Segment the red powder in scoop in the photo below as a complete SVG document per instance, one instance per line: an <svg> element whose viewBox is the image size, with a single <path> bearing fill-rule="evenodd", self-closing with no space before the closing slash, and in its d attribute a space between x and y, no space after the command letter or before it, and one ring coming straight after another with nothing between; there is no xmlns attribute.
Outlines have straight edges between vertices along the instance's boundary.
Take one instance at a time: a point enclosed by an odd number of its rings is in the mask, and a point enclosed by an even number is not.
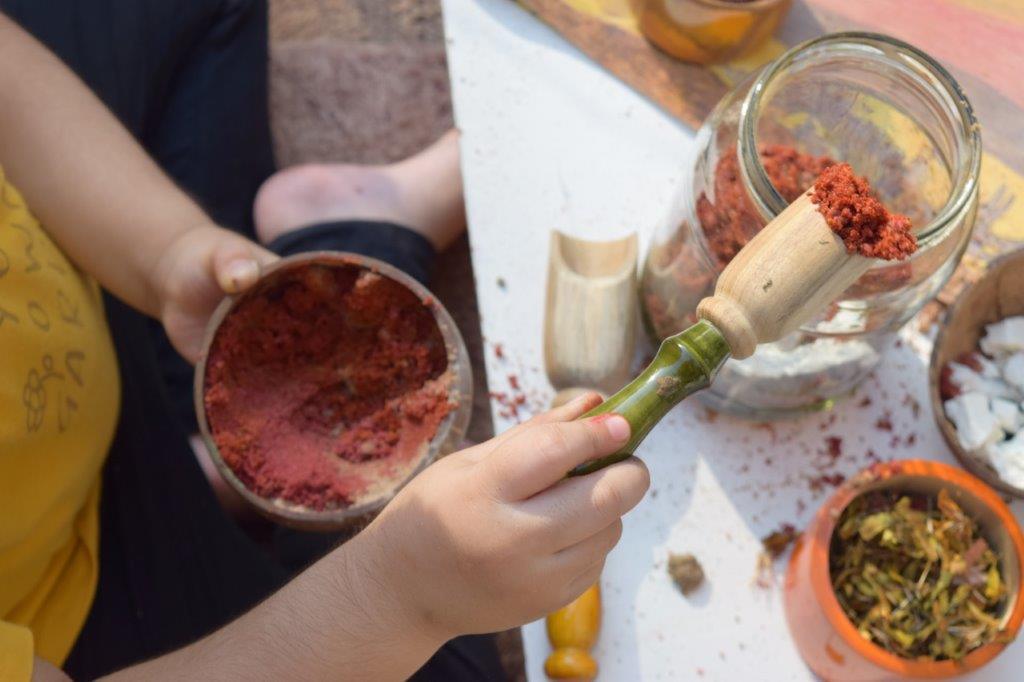
<svg viewBox="0 0 1024 682"><path fill-rule="evenodd" d="M694 310L699 300L711 292L714 274L708 271L697 234L703 236L716 271L720 273L736 255L764 226L764 218L751 199L735 149L724 149L715 163L709 185L697 197L695 207L697 226L685 219L670 239L652 248L649 267L645 268L643 290L646 318L658 337L670 335L695 321ZM791 203L811 188L825 171L837 165L837 161L827 156L816 156L782 144L765 144L758 147L760 162L773 187L786 202ZM833 217L833 229L844 230L859 253L861 248L879 258L913 251L914 237L904 230L910 225L903 216L893 216L890 227L875 235L855 233L840 209ZM909 262L898 265L870 270L850 290L850 297L864 297L896 290L911 279L913 271ZM848 200L863 208L871 196L869 189L865 195L850 191ZM867 186L850 182L853 191ZM702 168L697 177L704 178Z"/></svg>
<svg viewBox="0 0 1024 682"><path fill-rule="evenodd" d="M245 296L222 322L209 350L205 379L206 420L223 459L244 484L259 495L315 509L346 507L388 491L414 469L445 416L454 409L448 390L451 383L444 341L432 312L413 292L394 280L350 263L340 266L313 264L276 271Z"/></svg>
<svg viewBox="0 0 1024 682"><path fill-rule="evenodd" d="M858 253L866 257L888 260L903 260L917 249L916 239L910 232L910 219L903 215L890 213L880 201L874 196L866 179L855 175L850 164L840 163L829 167L820 174L813 188L812 199L830 227L842 239L850 253Z"/></svg>

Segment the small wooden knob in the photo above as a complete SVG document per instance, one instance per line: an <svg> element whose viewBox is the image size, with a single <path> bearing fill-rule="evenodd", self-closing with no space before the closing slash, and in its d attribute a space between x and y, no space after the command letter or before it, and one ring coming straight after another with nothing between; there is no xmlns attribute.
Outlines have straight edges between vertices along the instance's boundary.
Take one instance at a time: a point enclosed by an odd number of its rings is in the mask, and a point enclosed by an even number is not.
<svg viewBox="0 0 1024 682"><path fill-rule="evenodd" d="M713 296L706 298L698 305L697 316L713 324L723 334L736 360L750 357L758 344L776 341L809 320L839 296L871 266L872 260L848 252L844 243L829 226L806 192L760 231L733 259L719 277Z"/></svg>
<svg viewBox="0 0 1024 682"><path fill-rule="evenodd" d="M589 652L596 642L599 634L601 615L600 588L599 584L594 584L568 605L547 616L546 623L548 636L554 650L545 663L545 673L552 679L565 679L588 680L593 679L597 673L597 665Z"/></svg>

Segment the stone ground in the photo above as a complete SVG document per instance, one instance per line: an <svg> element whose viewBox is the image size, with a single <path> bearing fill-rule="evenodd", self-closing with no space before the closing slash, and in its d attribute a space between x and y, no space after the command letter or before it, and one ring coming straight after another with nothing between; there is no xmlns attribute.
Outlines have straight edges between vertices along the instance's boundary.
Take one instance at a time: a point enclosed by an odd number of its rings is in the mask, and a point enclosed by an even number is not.
<svg viewBox="0 0 1024 682"><path fill-rule="evenodd" d="M424 147L453 125L439 0L270 0L271 63L270 68L271 113L277 159L280 166L315 161L378 163L400 159ZM466 341L474 369L474 408L468 438L480 442L493 434L483 362L483 347L468 242L465 236L441 256L433 291L454 317ZM517 629L498 636L503 662L512 680L524 680L521 640Z"/></svg>

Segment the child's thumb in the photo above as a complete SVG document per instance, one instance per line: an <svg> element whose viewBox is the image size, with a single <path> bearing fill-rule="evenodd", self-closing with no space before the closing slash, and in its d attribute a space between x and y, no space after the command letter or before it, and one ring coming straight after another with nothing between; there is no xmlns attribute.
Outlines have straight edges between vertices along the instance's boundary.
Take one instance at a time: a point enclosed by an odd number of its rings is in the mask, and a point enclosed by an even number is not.
<svg viewBox="0 0 1024 682"><path fill-rule="evenodd" d="M212 258L213 272L219 287L225 294L237 294L249 288L259 279L263 265L273 260L275 256L246 240L233 235L223 240L215 248Z"/></svg>

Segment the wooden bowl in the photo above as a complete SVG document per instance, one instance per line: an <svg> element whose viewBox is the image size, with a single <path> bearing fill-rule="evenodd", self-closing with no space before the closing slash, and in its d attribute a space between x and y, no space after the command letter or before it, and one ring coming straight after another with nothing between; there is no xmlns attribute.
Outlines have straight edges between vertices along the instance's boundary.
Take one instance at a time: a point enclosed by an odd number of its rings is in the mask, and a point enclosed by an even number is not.
<svg viewBox="0 0 1024 682"><path fill-rule="evenodd" d="M263 272L259 282L246 292L224 300L214 312L208 325L200 359L196 367L194 383L194 401L203 440L220 474L236 492L260 513L275 523L303 530L330 532L356 529L369 522L402 487L436 459L453 451L462 443L469 420L472 403L472 373L468 353L462 337L449 313L425 287L405 273L381 261L353 253L318 251L291 256L276 261ZM440 423L433 438L426 444L415 463L406 475L385 480L386 487L370 498L348 507L318 510L263 497L245 485L223 459L207 421L204 397L206 364L211 345L222 322L240 302L259 292L290 271L311 265L368 270L399 283L425 302L435 318L445 344L452 381L448 394L457 407Z"/></svg>
<svg viewBox="0 0 1024 682"><path fill-rule="evenodd" d="M1024 491L1003 481L985 459L984 455L967 451L960 445L954 425L946 416L939 388L941 371L946 363L964 353L975 350L986 325L1007 317L1024 314L1024 248L1002 256L990 263L983 277L963 291L947 313L937 335L930 360L929 379L933 413L941 433L955 456L964 467L997 490L1018 498L1024 498Z"/></svg>
<svg viewBox="0 0 1024 682"><path fill-rule="evenodd" d="M979 480L961 469L935 461L909 460L875 465L842 485L820 509L795 544L785 577L783 599L789 629L800 654L811 669L821 678L835 682L878 682L895 679L936 679L960 676L982 667L1000 653L1017 635L1024 620L1024 593L1020 588L1024 565L1024 536L1014 516L998 494ZM891 653L862 637L846 615L834 593L829 568L829 550L833 533L842 512L856 497L867 491L888 489L934 495L942 488L977 522L982 533L1000 557L1003 575L1008 591L1004 610L1000 617L1008 642L993 642L977 648L958 662L906 659Z"/></svg>

